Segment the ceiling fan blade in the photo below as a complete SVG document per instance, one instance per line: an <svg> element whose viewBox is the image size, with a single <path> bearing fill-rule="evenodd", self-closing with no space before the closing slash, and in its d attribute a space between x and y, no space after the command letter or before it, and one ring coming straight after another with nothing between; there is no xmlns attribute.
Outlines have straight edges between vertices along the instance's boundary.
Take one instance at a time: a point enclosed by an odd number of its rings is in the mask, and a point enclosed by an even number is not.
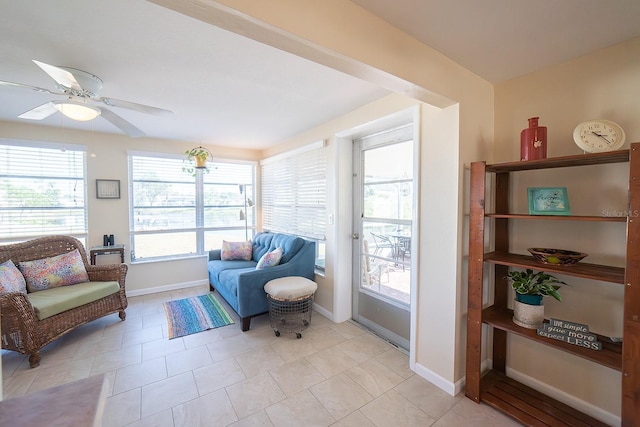
<svg viewBox="0 0 640 427"><path fill-rule="evenodd" d="M1 81L0 79L0 85L11 86L22 88L25 88L36 91L41 92L47 93L55 95L64 95L64 93L60 92L54 92L44 88L28 85L6 81Z"/></svg>
<svg viewBox="0 0 640 427"><path fill-rule="evenodd" d="M173 112L169 110L159 108L127 101L110 98L101 97L95 101L100 101L110 106L115 107L123 108L149 114L167 117L173 117L175 116Z"/></svg>
<svg viewBox="0 0 640 427"><path fill-rule="evenodd" d="M139 129L132 124L110 110L103 108L97 107L101 112L101 116L108 121L131 137L140 137L145 135L143 131Z"/></svg>
<svg viewBox="0 0 640 427"><path fill-rule="evenodd" d="M32 109L18 116L20 118L34 120L41 120L46 118L54 113L58 111L55 106L52 102L48 102Z"/></svg>
<svg viewBox="0 0 640 427"><path fill-rule="evenodd" d="M65 87L71 88L78 91L82 91L83 89L72 74L64 69L35 60L31 60L36 64L59 84Z"/></svg>

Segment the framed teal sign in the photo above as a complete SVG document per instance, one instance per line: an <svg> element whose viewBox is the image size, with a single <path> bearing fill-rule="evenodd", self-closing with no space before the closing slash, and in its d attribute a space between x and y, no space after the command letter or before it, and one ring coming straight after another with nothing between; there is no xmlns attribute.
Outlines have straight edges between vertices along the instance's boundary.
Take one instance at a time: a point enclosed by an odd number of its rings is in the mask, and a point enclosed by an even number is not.
<svg viewBox="0 0 640 427"><path fill-rule="evenodd" d="M528 188L528 199L529 215L571 215L568 195L566 187L535 187L531 188Z"/></svg>

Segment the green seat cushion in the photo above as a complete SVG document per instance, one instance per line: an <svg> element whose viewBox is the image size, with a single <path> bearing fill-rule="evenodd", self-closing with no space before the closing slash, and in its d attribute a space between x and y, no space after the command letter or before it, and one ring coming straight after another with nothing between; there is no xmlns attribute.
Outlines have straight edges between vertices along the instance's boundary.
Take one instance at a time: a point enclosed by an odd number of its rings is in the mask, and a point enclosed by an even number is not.
<svg viewBox="0 0 640 427"><path fill-rule="evenodd" d="M117 281L110 281L104 282L94 281L53 288L26 294L32 305L39 320L41 320L85 304L95 301L119 291L120 287Z"/></svg>

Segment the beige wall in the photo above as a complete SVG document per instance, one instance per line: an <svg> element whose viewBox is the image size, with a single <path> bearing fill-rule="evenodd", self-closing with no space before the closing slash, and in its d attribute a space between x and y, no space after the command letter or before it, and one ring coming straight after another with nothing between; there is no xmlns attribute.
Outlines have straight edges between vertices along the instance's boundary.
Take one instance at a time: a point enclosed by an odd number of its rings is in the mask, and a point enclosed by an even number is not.
<svg viewBox="0 0 640 427"><path fill-rule="evenodd" d="M623 148L629 148L629 142L640 142L640 39L635 39L532 74L497 85L495 89L495 159L499 161L516 161L519 157L519 135L529 117L540 116L540 124L548 127L548 157L579 154L581 150L573 143L572 132L578 123L595 118L610 119L620 124L626 131L628 141ZM587 410L598 416L602 410L620 415L620 373L528 341L509 337L509 368L556 388L559 396L566 399L565 392L595 407ZM573 214L603 215L605 210L624 212L626 208L628 164L614 165L516 174L513 208L520 212L527 211L526 186L567 186ZM625 254L625 225L621 223L611 224L559 223L549 224L516 222L511 229L518 236L511 239L512 250L525 253L527 247L537 246L566 248L590 253L585 262L602 263L624 266ZM563 304L551 299L545 302L547 317L555 317L589 324L593 331L609 336L621 336L623 286L562 276L571 286L562 289Z"/></svg>
<svg viewBox="0 0 640 427"><path fill-rule="evenodd" d="M627 42L518 78L495 86L495 128L496 142L494 154L496 161L519 160L519 132L527 126L527 117L540 116L540 124L548 127L548 157L576 154L583 152L573 143L572 132L578 123L595 118L604 118L615 121L623 127L627 134L627 149L629 141L640 141L640 122L638 118L640 91L639 71L640 67L640 37Z"/></svg>

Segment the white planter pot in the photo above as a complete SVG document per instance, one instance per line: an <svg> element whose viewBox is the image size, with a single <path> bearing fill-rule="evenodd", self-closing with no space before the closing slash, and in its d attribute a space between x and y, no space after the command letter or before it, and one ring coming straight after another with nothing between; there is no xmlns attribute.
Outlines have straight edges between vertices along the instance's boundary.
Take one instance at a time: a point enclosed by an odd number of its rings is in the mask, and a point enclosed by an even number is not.
<svg viewBox="0 0 640 427"><path fill-rule="evenodd" d="M544 305L533 305L525 304L515 300L514 303L514 311L513 322L518 325L530 329L536 329L542 326L544 321Z"/></svg>

